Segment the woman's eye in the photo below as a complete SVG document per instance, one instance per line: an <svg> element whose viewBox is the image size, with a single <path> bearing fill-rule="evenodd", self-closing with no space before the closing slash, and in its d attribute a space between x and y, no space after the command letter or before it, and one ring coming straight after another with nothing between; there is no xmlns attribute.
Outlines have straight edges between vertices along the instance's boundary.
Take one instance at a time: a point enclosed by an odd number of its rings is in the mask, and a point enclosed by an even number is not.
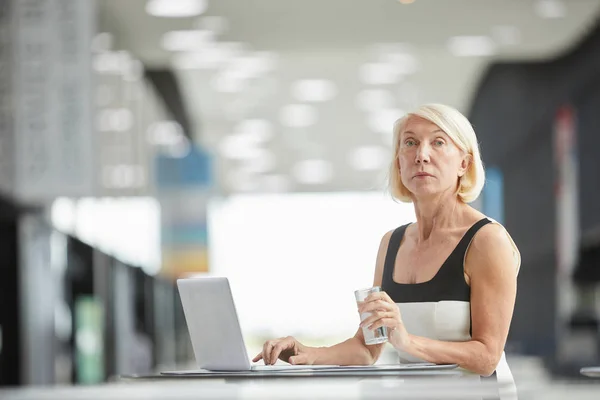
<svg viewBox="0 0 600 400"><path fill-rule="evenodd" d="M413 140L407 140L406 142L405 140L405 145L409 147L411 147L415 145L415 141Z"/></svg>
<svg viewBox="0 0 600 400"><path fill-rule="evenodd" d="M436 144L434 145L438 147L443 146L444 142L441 140L437 140L433 143Z"/></svg>

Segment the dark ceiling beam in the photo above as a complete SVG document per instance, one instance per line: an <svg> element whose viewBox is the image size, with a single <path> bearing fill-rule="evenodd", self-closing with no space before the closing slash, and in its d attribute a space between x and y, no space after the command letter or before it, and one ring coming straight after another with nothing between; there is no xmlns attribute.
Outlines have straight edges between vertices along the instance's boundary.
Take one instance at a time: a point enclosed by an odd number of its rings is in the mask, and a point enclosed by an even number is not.
<svg viewBox="0 0 600 400"><path fill-rule="evenodd" d="M145 71L145 77L154 87L162 100L168 112L174 120L180 124L186 136L193 142L192 128L191 124L177 79L171 69L157 69L147 68Z"/></svg>

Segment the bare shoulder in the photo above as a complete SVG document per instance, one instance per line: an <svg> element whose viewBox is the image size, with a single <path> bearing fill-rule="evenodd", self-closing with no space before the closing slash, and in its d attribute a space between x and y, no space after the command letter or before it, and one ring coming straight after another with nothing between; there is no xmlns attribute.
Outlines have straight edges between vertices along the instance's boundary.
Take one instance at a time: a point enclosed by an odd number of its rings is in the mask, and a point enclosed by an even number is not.
<svg viewBox="0 0 600 400"><path fill-rule="evenodd" d="M465 262L469 267L468 269L472 271L474 267L483 265L494 266L501 268L510 267L514 268L517 273L520 267L520 254L516 245L504 226L494 221L486 225L481 228L474 237L468 252Z"/></svg>

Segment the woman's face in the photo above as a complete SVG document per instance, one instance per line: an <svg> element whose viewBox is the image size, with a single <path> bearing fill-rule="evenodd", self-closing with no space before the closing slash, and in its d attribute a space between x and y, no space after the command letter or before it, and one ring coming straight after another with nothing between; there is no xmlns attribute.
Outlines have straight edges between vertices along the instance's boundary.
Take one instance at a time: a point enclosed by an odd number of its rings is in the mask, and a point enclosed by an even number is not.
<svg viewBox="0 0 600 400"><path fill-rule="evenodd" d="M447 192L455 192L457 187L457 181L465 173L469 163L469 157L463 153L449 137L446 133L433 123L420 117L411 116L400 133L399 142L398 158L402 183L416 198L421 198L435 196Z"/></svg>

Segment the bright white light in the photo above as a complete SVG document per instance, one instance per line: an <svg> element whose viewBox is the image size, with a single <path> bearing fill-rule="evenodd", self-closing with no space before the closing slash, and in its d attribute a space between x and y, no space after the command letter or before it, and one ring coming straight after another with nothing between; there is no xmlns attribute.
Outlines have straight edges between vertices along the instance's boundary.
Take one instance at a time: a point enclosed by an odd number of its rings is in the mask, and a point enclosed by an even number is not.
<svg viewBox="0 0 600 400"><path fill-rule="evenodd" d="M402 110L398 109L383 109L374 112L370 114L368 118L367 123L370 129L375 132L386 134L391 134L393 130L394 123L406 113Z"/></svg>
<svg viewBox="0 0 600 400"><path fill-rule="evenodd" d="M177 31L171 31L164 34L161 40L161 44L164 49L170 51L194 51L203 49L209 44L214 42L214 33L206 30L179 30Z"/></svg>
<svg viewBox="0 0 600 400"><path fill-rule="evenodd" d="M95 354L99 351L100 347L99 339L96 334L92 329L82 329L76 333L76 346L80 352L87 355L91 355Z"/></svg>
<svg viewBox="0 0 600 400"><path fill-rule="evenodd" d="M179 158L179 159L187 157L190 153L192 149L189 140L184 138L178 142L166 147L164 150L170 157L175 158Z"/></svg>
<svg viewBox="0 0 600 400"><path fill-rule="evenodd" d="M97 54L93 57L93 67L96 72L104 74L115 74L121 72L122 63L122 59L120 54L115 52L105 52Z"/></svg>
<svg viewBox="0 0 600 400"><path fill-rule="evenodd" d="M392 65L395 73L402 75L406 75L413 74L418 71L419 67L419 63L415 56L411 54L407 53L391 53L384 56L385 63Z"/></svg>
<svg viewBox="0 0 600 400"><path fill-rule="evenodd" d="M237 126L236 131L238 133L248 137L248 140L257 143L263 143L271 139L273 135L273 126L271 122L267 120L263 119L248 119L243 121Z"/></svg>
<svg viewBox="0 0 600 400"><path fill-rule="evenodd" d="M233 134L225 137L220 143L219 148L221 155L226 158L233 159L242 160L255 159L261 157L261 149L257 147L256 141L255 143L252 137L242 134Z"/></svg>
<svg viewBox="0 0 600 400"><path fill-rule="evenodd" d="M282 107L280 114L280 120L282 125L293 128L301 128L313 125L317 122L317 111L315 107L303 104L292 104Z"/></svg>
<svg viewBox="0 0 600 400"><path fill-rule="evenodd" d="M175 121L168 120L156 122L149 126L147 133L148 142L154 145L169 146L176 145L185 139L183 129L179 123Z"/></svg>
<svg viewBox="0 0 600 400"><path fill-rule="evenodd" d="M373 171L382 169L388 163L389 159L388 150L380 146L364 146L354 149L349 156L349 162L354 169L361 171Z"/></svg>
<svg viewBox="0 0 600 400"><path fill-rule="evenodd" d="M393 65L388 63L368 63L360 67L359 74L360 78L363 83L374 85L383 85L396 83L398 80L398 73Z"/></svg>
<svg viewBox="0 0 600 400"><path fill-rule="evenodd" d="M310 80L300 80L293 83L291 87L291 93L293 97L302 102L324 102L332 100L337 95L337 89L334 83L328 80L316 79Z"/></svg>
<svg viewBox="0 0 600 400"><path fill-rule="evenodd" d="M355 333L359 322L353 290L372 285L375 259L381 238L388 231L414 220L413 204L395 202L382 192L363 193L259 194L230 196L222 200L214 200L209 204L208 223L211 246L210 256L211 274L230 277L231 287L243 334L247 337L277 337L291 335L320 340L333 337L344 340ZM287 285L271 285L268 290L255 290L264 283L264 277L287 276L294 275L294 285L309 294L305 296L290 296ZM323 300L329 305L323 308ZM302 250L297 249L300 242Z"/></svg>
<svg viewBox="0 0 600 400"><path fill-rule="evenodd" d="M327 161L318 159L311 159L298 162L293 168L292 174L299 183L308 184L323 184L331 180L333 175L333 168L331 163Z"/></svg>
<svg viewBox="0 0 600 400"><path fill-rule="evenodd" d="M534 6L535 12L542 18L550 19L565 18L567 11L566 6L564 2L560 0L537 0Z"/></svg>
<svg viewBox="0 0 600 400"><path fill-rule="evenodd" d="M393 97L390 91L382 89L368 89L360 92L357 96L356 104L358 108L364 111L369 112L384 109L391 108L393 104Z"/></svg>
<svg viewBox="0 0 600 400"><path fill-rule="evenodd" d="M54 227L59 231L70 234L74 232L76 216L75 202L69 198L59 197L52 203L51 210L51 220Z"/></svg>
<svg viewBox="0 0 600 400"><path fill-rule="evenodd" d="M491 38L486 36L456 36L449 39L448 44L448 48L453 55L462 57L489 56L495 54L496 48L495 44Z"/></svg>
<svg viewBox="0 0 600 400"><path fill-rule="evenodd" d="M252 174L257 174L264 173L270 171L275 167L276 161L275 157L273 153L267 150L263 149L256 149L256 153L255 157L247 159L243 163L240 167L245 172Z"/></svg>
<svg viewBox="0 0 600 400"><path fill-rule="evenodd" d="M207 0L148 0L146 7L146 12L151 15L158 17L167 17L172 18L197 16L205 12L207 8Z"/></svg>
<svg viewBox="0 0 600 400"><path fill-rule="evenodd" d="M520 31L517 27L513 26L504 25L502 26L496 26L492 27L492 35L497 43L502 46L513 46L518 44L521 39L521 35Z"/></svg>
<svg viewBox="0 0 600 400"><path fill-rule="evenodd" d="M118 132L124 132L129 130L133 127L134 119L133 114L130 109L124 108L120 108L118 109L110 110L109 121L109 126L110 130Z"/></svg>

